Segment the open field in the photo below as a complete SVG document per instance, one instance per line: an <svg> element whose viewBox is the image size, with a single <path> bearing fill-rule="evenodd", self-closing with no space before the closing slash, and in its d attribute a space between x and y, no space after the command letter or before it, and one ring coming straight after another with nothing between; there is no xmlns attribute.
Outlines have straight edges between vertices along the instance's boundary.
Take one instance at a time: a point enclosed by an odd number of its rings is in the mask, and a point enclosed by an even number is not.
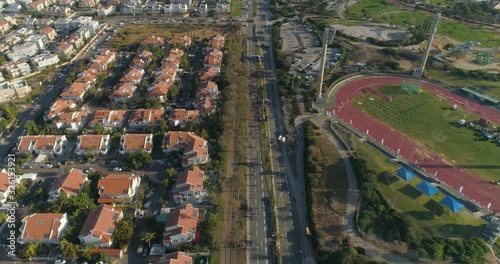
<svg viewBox="0 0 500 264"><path fill-rule="evenodd" d="M237 17L241 15L242 11L242 0L235 0L229 3L231 3L230 7L231 9L231 15L235 17Z"/></svg>
<svg viewBox="0 0 500 264"><path fill-rule="evenodd" d="M412 224L419 227L421 231L434 235L457 238L467 238L479 237L482 230L486 222L473 216L471 212L466 209L461 210L458 214L454 214L449 211L439 216L435 214L435 209L437 204L445 195L441 193L436 194L431 198L422 193L414 187L422 180L416 178L412 179L408 184L396 176L396 171L399 167L375 149L365 144L358 143L355 148L360 156L368 161L369 167L375 170L379 176L376 181L377 187L392 207L402 214L408 217ZM387 171L392 172L389 174L382 174Z"/></svg>
<svg viewBox="0 0 500 264"><path fill-rule="evenodd" d="M312 187L311 191L313 199L312 209L313 213L315 228L319 238L332 243L341 237L341 227L343 215L347 208L347 194L348 186L347 177L343 163L335 147L323 133L319 129L311 130L307 129L306 132L307 141L311 142L307 149L308 157L306 167L315 166L310 159L315 160L319 159L325 161L323 168L318 168L317 172L323 172L319 175L309 172L308 176L310 179Z"/></svg>
<svg viewBox="0 0 500 264"><path fill-rule="evenodd" d="M360 0L351 6L346 14L346 20L351 20L377 23L392 24L405 27L414 26L419 26L423 25L425 21L432 18L426 14L407 10L400 7L390 5L383 0ZM496 47L500 46L500 34L496 34L485 30L446 20L442 20L438 29L438 34L450 37L458 41L465 42L472 41L481 42L481 47Z"/></svg>
<svg viewBox="0 0 500 264"><path fill-rule="evenodd" d="M199 25L191 24L176 25L168 24L134 24L123 26L111 40L108 46L114 49L119 49L133 44L137 44L143 41L147 36L156 36L166 38L171 38L177 34L186 34L196 40L200 40L222 32L222 26L198 24Z"/></svg>
<svg viewBox="0 0 500 264"><path fill-rule="evenodd" d="M372 93L366 93L356 98L351 102L354 106L419 142L438 153L442 153L447 159L452 160L458 165L469 170L483 179L488 180L499 180L500 170L497 157L500 153L498 145L492 142L479 140L472 130L464 127L459 127L455 125L464 115L470 122L479 118L462 109L452 110L449 103L439 98L433 93L426 90L417 95L409 95L397 86L385 86Z"/></svg>
<svg viewBox="0 0 500 264"><path fill-rule="evenodd" d="M448 86L460 88L465 87L469 87L477 90L478 91L494 97L496 98L500 98L500 82L487 81L479 80L456 75L452 74L453 73L438 70L428 69L425 74L428 79L438 81Z"/></svg>

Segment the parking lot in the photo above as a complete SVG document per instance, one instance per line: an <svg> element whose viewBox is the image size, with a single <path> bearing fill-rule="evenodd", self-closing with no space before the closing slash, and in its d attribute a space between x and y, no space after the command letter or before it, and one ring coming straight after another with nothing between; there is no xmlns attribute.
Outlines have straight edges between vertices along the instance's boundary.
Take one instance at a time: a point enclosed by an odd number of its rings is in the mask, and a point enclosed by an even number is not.
<svg viewBox="0 0 500 264"><path fill-rule="evenodd" d="M319 76L321 67L321 56L322 50L318 39L312 30L306 26L296 22L284 23L281 29L281 34L283 41L283 51L294 54L295 59L292 63L291 74L302 76L309 80L311 80L318 76ZM341 52L339 49L329 48L327 50L327 60L325 64L326 69L330 69L337 63L341 56Z"/></svg>

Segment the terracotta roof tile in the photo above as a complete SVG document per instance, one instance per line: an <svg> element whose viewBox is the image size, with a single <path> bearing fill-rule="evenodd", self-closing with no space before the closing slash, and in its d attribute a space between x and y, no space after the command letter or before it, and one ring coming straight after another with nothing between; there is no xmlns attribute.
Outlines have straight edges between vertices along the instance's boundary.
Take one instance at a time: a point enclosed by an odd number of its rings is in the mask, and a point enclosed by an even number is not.
<svg viewBox="0 0 500 264"><path fill-rule="evenodd" d="M92 235L92 236L101 238L101 243L105 243L109 242L115 227L115 224L120 220L123 215L121 209L115 208L109 205L105 204L90 212L84 223L79 235L80 236Z"/></svg>
<svg viewBox="0 0 500 264"><path fill-rule="evenodd" d="M59 237L58 230L61 224L61 220L67 215L64 213L36 213L31 215L30 215L23 219L25 223L21 235L21 239L26 240L34 240L55 239Z"/></svg>
<svg viewBox="0 0 500 264"><path fill-rule="evenodd" d="M68 174L64 176L59 177L52 189L53 190L61 189L64 193L69 196L78 194L82 186L85 182L87 179L87 175L82 172L84 171L72 168Z"/></svg>

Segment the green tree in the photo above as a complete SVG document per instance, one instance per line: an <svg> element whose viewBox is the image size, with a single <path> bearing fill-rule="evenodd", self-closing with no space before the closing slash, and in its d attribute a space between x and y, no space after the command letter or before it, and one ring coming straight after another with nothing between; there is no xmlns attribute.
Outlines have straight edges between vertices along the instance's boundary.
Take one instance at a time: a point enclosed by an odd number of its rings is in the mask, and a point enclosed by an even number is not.
<svg viewBox="0 0 500 264"><path fill-rule="evenodd" d="M90 261L92 259L93 251L95 247L95 245L91 244L87 244L82 250L80 253L80 257L83 262L86 261Z"/></svg>
<svg viewBox="0 0 500 264"><path fill-rule="evenodd" d="M174 169L176 168L171 167L170 168L166 170L167 177L169 178L173 178L177 173L178 172Z"/></svg>
<svg viewBox="0 0 500 264"><path fill-rule="evenodd" d="M151 243L156 237L156 233L152 232L145 232L147 233L143 233L141 237L141 241L148 245L148 248L151 247Z"/></svg>
<svg viewBox="0 0 500 264"><path fill-rule="evenodd" d="M37 253L39 246L37 243L34 243L30 244L21 250L20 251L20 257L24 259L29 259L34 257L38 254Z"/></svg>
<svg viewBox="0 0 500 264"><path fill-rule="evenodd" d="M146 108L151 109L159 109L163 108L163 104L161 103L160 99L152 97L148 97L146 98L146 102L145 104Z"/></svg>
<svg viewBox="0 0 500 264"><path fill-rule="evenodd" d="M112 235L113 247L121 249L123 249L127 248L133 233L133 224L129 221L126 219L121 219L116 225Z"/></svg>
<svg viewBox="0 0 500 264"><path fill-rule="evenodd" d="M77 257L79 249L79 246L75 244L69 242L65 239L62 239L60 245L61 250L64 257L74 259Z"/></svg>
<svg viewBox="0 0 500 264"><path fill-rule="evenodd" d="M181 90L179 86L177 85L173 85L169 88L167 96L170 98L175 100L179 95L180 94L180 90Z"/></svg>
<svg viewBox="0 0 500 264"><path fill-rule="evenodd" d="M35 122L32 120L28 120L30 121L26 121L25 125L26 133L29 135L38 135L39 133L39 129Z"/></svg>
<svg viewBox="0 0 500 264"><path fill-rule="evenodd" d="M94 147L90 147L92 148L86 150L84 154L84 159L88 162L92 162L96 161L99 157L99 153L96 151Z"/></svg>
<svg viewBox="0 0 500 264"><path fill-rule="evenodd" d="M109 263L109 258L108 254L104 252L100 252L98 256L97 261L102 261L104 263Z"/></svg>
<svg viewBox="0 0 500 264"><path fill-rule="evenodd" d="M151 154L147 152L143 151L138 151L140 152L127 153L124 158L124 161L127 166L128 167L135 170L143 168L151 161Z"/></svg>

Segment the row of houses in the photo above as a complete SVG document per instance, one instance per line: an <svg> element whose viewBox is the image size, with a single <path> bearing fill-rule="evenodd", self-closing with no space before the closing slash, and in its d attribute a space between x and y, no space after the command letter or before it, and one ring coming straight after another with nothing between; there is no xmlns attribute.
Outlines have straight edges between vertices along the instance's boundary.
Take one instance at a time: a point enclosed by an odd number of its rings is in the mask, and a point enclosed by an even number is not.
<svg viewBox="0 0 500 264"><path fill-rule="evenodd" d="M100 205L89 213L79 233L78 237L82 245L94 245L100 248L109 248L113 245L112 236L117 222L121 220L123 216L122 210L114 207L115 204L132 203L141 182L141 177L132 173L112 173L99 180L97 185L99 196L98 202ZM165 218L163 237L163 245L167 247L174 247L181 244L192 242L196 239L198 222L200 218L199 209L194 207L190 202L197 202L209 194L202 188L205 175L203 171L196 167L190 170L179 173L173 191L176 207L162 209L162 214ZM35 213L27 216L21 220L20 234L16 241L23 245L33 243L59 244L63 234L71 224L68 217L67 213ZM49 192L49 202L57 201L63 193L68 197L78 196L89 177L79 169L72 169L69 173L57 179ZM7 193L9 183L7 173L3 170L0 174L0 194ZM168 255L163 257L161 261L169 260Z"/></svg>
<svg viewBox="0 0 500 264"><path fill-rule="evenodd" d="M29 13L43 13L44 16L62 17L71 15L73 13L72 8L78 5L79 8L93 8L98 7L99 1L95 0L30 0L2 0L0 3L0 11L6 13L11 13L16 14L20 13L24 10Z"/></svg>
<svg viewBox="0 0 500 264"><path fill-rule="evenodd" d="M180 131L171 131L164 134L162 142L160 147L164 153L169 153L182 151L183 154L182 159L184 165L189 166L208 162L209 158L207 141L192 132ZM65 135L37 135L35 136L23 136L19 138L15 151L19 153L25 152L48 156L61 155L67 144L67 139ZM93 151L105 156L108 152L111 144L110 135L106 134L86 134L78 136L75 154L83 156L86 152ZM123 154L135 152L144 151L151 153L153 148L153 134L123 134L120 139L120 147L119 152Z"/></svg>

